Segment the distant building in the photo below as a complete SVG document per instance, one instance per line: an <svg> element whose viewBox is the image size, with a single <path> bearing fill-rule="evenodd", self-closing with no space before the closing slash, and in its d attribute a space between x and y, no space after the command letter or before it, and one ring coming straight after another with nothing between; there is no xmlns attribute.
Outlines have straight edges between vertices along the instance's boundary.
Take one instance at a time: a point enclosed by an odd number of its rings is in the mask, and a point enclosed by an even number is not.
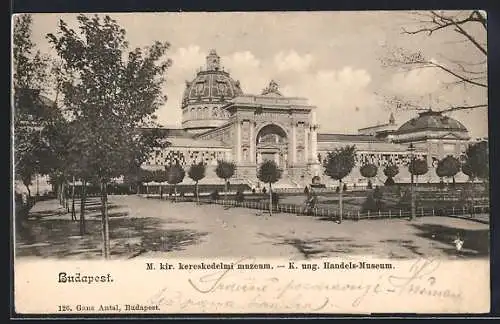
<svg viewBox="0 0 500 324"><path fill-rule="evenodd" d="M376 125L358 129L358 133L362 135L367 135L376 137L380 139L386 139L391 140L393 132L397 130L398 126L395 121L393 113L391 113L389 119L388 123Z"/></svg>
<svg viewBox="0 0 500 324"><path fill-rule="evenodd" d="M394 179L398 182L409 182L410 176L407 168L411 154L408 148L411 142L416 149L413 154L428 161L430 168L428 174L419 178L426 182L436 182L440 180L432 169L436 161L447 155L460 156L470 139L467 129L458 121L431 110L426 111L399 126L391 113L388 123L359 129L357 134L318 133L319 125L316 119L316 107L309 104L306 98L283 96L274 80L259 94L244 94L240 82L235 80L220 66L220 57L212 49L206 59L206 67L198 71L194 79L186 83L182 104L182 129L163 129L170 144L167 148L156 150L144 167L149 169L162 168L171 163L178 163L187 168L194 163L202 162L208 165L207 176L202 183L220 183L213 170L218 159L233 160L237 165L237 174L232 181L257 186L256 172L258 165L265 160L274 160L283 170L283 177L275 187L303 187L311 182L312 176L321 176L321 181L329 185L337 185L324 175L321 163L328 151L347 145L355 145L357 149L356 167L345 180L350 184L367 182L359 174L359 167L366 163L373 163L380 167L375 182L381 183L386 180L381 168L390 163L400 166L400 174ZM457 175L457 181L465 181L465 175Z"/></svg>
<svg viewBox="0 0 500 324"><path fill-rule="evenodd" d="M53 101L41 94L40 90L36 89L16 89L14 95L15 107L19 110L14 112L14 123L15 127L14 132L26 132L32 136L38 136L45 126L45 122L48 117L58 114L58 112ZM51 191L51 186L49 183L49 177L45 175L40 175L33 172L32 182L29 186L30 194L34 195L38 194L42 195ZM14 173L14 189L17 194L28 190L27 189L17 173ZM16 162L16 144L14 143L14 158Z"/></svg>

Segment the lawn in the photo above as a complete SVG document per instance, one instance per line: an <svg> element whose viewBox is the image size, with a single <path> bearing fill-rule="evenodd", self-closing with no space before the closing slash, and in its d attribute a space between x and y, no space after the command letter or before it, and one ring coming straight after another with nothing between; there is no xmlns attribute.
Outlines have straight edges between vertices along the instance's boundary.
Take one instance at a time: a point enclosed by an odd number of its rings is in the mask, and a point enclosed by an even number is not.
<svg viewBox="0 0 500 324"><path fill-rule="evenodd" d="M488 258L489 244L489 225L468 220L445 217L425 217L412 221L402 219L346 221L341 224L319 218L282 213L277 213L270 217L263 211L210 204L197 205L192 202L173 202L136 196L110 196L110 233L112 258L157 257L238 257L249 255L264 257L304 258L361 255L370 255L399 259L433 255L448 258L458 257L452 242L457 232L465 239L464 250L459 257L474 258ZM88 202L87 234L80 237L78 222L70 221L70 215L54 200L37 203L31 211L31 218L16 230L16 257L101 259L101 226L98 201L94 199Z"/></svg>

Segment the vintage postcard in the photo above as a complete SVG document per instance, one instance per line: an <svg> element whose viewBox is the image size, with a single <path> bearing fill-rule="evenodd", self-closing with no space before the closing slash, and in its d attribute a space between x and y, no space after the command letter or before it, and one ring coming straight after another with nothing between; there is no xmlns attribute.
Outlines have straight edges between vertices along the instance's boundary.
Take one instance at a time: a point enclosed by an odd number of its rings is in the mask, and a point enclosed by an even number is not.
<svg viewBox="0 0 500 324"><path fill-rule="evenodd" d="M12 17L12 129L14 268L14 304L17 315L54 314L59 316L104 314L257 314L486 313L490 311L490 207L488 149L487 13L481 10L441 11L277 12L44 13L17 14Z"/></svg>

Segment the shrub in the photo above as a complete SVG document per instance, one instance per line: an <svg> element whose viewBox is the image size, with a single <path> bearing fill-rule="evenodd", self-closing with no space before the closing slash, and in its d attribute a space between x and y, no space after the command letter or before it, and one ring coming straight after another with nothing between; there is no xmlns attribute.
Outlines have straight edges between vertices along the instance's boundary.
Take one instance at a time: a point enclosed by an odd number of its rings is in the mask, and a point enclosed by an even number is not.
<svg viewBox="0 0 500 324"><path fill-rule="evenodd" d="M220 196L218 190L214 190L210 195L210 198L213 200L219 200Z"/></svg>
<svg viewBox="0 0 500 324"><path fill-rule="evenodd" d="M395 182L393 178L389 177L388 177L385 182L384 185L387 186L391 186L395 185Z"/></svg>
<svg viewBox="0 0 500 324"><path fill-rule="evenodd" d="M279 202L280 197L279 197L278 193L274 192L272 194L272 203L273 205L277 205Z"/></svg>
<svg viewBox="0 0 500 324"><path fill-rule="evenodd" d="M382 199L382 192L381 190L377 185L374 190L373 195L375 200L379 200Z"/></svg>
<svg viewBox="0 0 500 324"><path fill-rule="evenodd" d="M343 189L342 189L344 192L348 190L347 186L344 182Z"/></svg>
<svg viewBox="0 0 500 324"><path fill-rule="evenodd" d="M236 194L236 197L235 198L237 202L243 202L244 200L244 195L242 191L240 190L238 190Z"/></svg>
<svg viewBox="0 0 500 324"><path fill-rule="evenodd" d="M370 193L365 200L362 205L362 212L373 211L378 211L379 207L378 209L377 203L372 193Z"/></svg>

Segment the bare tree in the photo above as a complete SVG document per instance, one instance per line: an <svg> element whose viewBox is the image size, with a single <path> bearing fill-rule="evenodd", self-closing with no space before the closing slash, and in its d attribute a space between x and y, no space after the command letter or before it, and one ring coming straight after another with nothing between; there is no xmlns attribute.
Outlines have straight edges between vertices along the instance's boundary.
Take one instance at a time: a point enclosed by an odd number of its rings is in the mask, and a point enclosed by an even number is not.
<svg viewBox="0 0 500 324"><path fill-rule="evenodd" d="M388 47L387 55L381 59L383 66L397 68L401 71L409 71L417 69L436 69L440 70L450 77L450 82L444 82L444 91L456 86L462 86L466 88L487 89L487 58L486 33L487 18L485 12L475 10L471 11L436 11L416 12L412 13L416 20L416 28L402 27L402 33L409 36L422 34L431 37L439 32L452 31L462 40L452 42L454 46L472 47L476 50L478 59L474 60L466 60L447 57L441 54L439 60L428 58L421 50L413 51L399 47L394 48ZM421 104L412 101L398 96L386 96L385 100L389 105L401 109L416 109L421 108ZM446 106L439 109L443 112L481 108L487 108L487 102L473 102L459 105L445 102Z"/></svg>

